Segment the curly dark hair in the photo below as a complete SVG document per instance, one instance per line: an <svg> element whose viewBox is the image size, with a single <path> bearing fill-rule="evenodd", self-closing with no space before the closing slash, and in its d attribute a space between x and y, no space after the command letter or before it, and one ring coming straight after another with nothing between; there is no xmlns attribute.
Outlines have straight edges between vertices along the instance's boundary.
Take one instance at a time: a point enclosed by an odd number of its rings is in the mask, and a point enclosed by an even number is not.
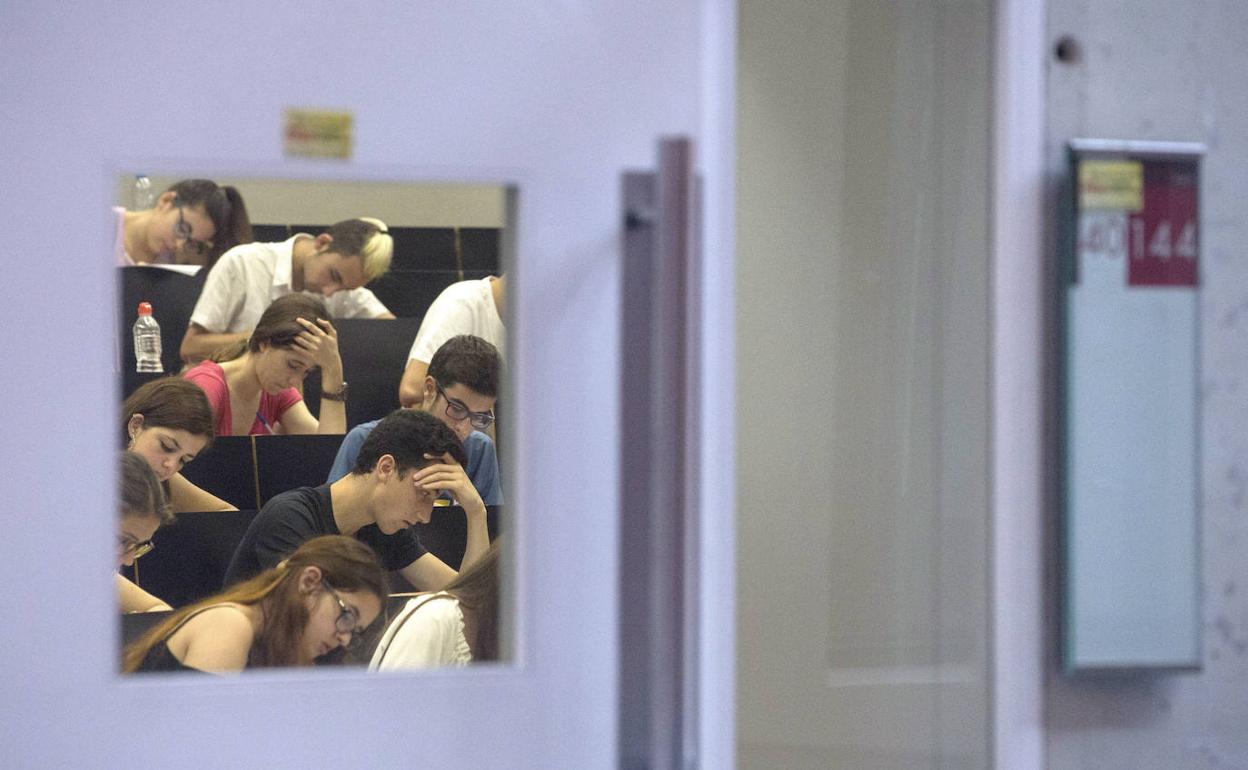
<svg viewBox="0 0 1248 770"><path fill-rule="evenodd" d="M397 470L401 473L428 465L431 461L425 458L425 454L437 456L448 453L462 466L467 466L467 457L462 444L454 432L439 419L426 412L406 409L398 409L379 421L362 444L352 470L352 474L366 474L373 470L381 456L388 454L394 457Z"/></svg>

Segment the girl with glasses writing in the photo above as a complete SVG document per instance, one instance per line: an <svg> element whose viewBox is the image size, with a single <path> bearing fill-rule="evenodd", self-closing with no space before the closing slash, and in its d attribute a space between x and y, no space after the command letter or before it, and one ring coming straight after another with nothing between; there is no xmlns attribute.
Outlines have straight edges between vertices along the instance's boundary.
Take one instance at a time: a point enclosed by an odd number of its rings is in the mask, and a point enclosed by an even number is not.
<svg viewBox="0 0 1248 770"><path fill-rule="evenodd" d="M152 208L139 211L131 211L115 206L113 210L117 220L117 232L113 248L118 266L156 263L170 263L211 266L221 254L235 245L253 242L252 227L241 195L233 186L221 186L207 179L190 179L176 183L161 194Z"/></svg>
<svg viewBox="0 0 1248 770"><path fill-rule="evenodd" d="M381 612L386 592L382 567L369 547L352 538L335 534L305 541L287 560L218 595L179 611L123 651L122 672L193 670L225 674L251 667L304 666L338 648L352 645Z"/></svg>
<svg viewBox="0 0 1248 770"><path fill-rule="evenodd" d="M121 456L119 501L118 566L129 566L152 548L151 538L159 527L172 521L173 516L168 507L160 483L144 458L133 452L125 451ZM125 613L170 610L170 606L119 574L115 574L121 611Z"/></svg>

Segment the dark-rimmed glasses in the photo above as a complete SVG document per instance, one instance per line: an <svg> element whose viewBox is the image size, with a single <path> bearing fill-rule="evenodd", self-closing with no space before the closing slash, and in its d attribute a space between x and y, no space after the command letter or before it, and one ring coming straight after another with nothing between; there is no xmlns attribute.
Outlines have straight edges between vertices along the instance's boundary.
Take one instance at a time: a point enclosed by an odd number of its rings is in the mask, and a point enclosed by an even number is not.
<svg viewBox="0 0 1248 770"><path fill-rule="evenodd" d="M355 610L347 606L333 587L323 582L324 586L338 604L340 612L335 622L335 626L337 633L350 633L351 639L348 646L352 646L362 637L366 630L356 627L359 619L358 614Z"/></svg>
<svg viewBox="0 0 1248 770"><path fill-rule="evenodd" d="M441 385L435 379L435 386L438 392L445 400L447 405L444 413L453 420L458 421L467 418L472 426L479 430L485 430L491 425L495 418L492 411L480 412L473 412L463 402L449 397Z"/></svg>
<svg viewBox="0 0 1248 770"><path fill-rule="evenodd" d="M126 535L122 535L118 537L118 547L120 553L123 558L130 558L137 559L153 550L155 546L151 539L141 541L137 541Z"/></svg>
<svg viewBox="0 0 1248 770"><path fill-rule="evenodd" d="M174 231L177 238L185 241L185 248L194 254L201 255L205 254L211 250L213 246L212 242L192 238L193 230L192 225L185 220L183 213L184 204L178 203L178 220L175 224Z"/></svg>

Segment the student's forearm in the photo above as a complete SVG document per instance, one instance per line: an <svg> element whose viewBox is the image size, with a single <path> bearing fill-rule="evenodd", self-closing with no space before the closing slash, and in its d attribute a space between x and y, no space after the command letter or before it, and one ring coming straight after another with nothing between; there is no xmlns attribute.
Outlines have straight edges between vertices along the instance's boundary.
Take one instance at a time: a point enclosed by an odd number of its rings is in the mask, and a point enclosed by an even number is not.
<svg viewBox="0 0 1248 770"><path fill-rule="evenodd" d="M341 435L346 432L346 415L344 402L326 399L322 398L320 405L320 412L318 416L317 434Z"/></svg>
<svg viewBox="0 0 1248 770"><path fill-rule="evenodd" d="M467 520L467 535L464 555L460 567L461 573L468 568L485 553L489 546L489 540L486 510L482 504L479 511L469 511L466 507L465 512Z"/></svg>
<svg viewBox="0 0 1248 770"><path fill-rule="evenodd" d="M217 349L241 340L246 340L250 336L250 332L226 333L213 333L188 329L180 347L180 354L183 361L189 364L197 363L206 358Z"/></svg>
<svg viewBox="0 0 1248 770"><path fill-rule="evenodd" d="M224 500L215 496L193 484L179 472L169 479L170 502L175 513L189 511L229 511L238 510L235 506Z"/></svg>
<svg viewBox="0 0 1248 770"><path fill-rule="evenodd" d="M135 584L120 575L115 575L115 581L118 589L120 609L124 613L132 613L171 610L170 606L157 597L145 591Z"/></svg>
<svg viewBox="0 0 1248 770"><path fill-rule="evenodd" d="M340 435L347 432L347 403L324 397L325 393L336 393L342 389L342 363L338 362L337 366L327 366L321 368L321 413L317 414L317 433L330 433Z"/></svg>
<svg viewBox="0 0 1248 770"><path fill-rule="evenodd" d="M414 359L409 359L400 383L399 398L401 406L407 408L418 407L422 400L428 363Z"/></svg>
<svg viewBox="0 0 1248 770"><path fill-rule="evenodd" d="M322 368L321 387L322 396L319 409L317 434L335 434L340 435L346 433L346 413L344 401L329 399L324 397L324 393L336 393L342 389L344 379L341 367L333 368Z"/></svg>

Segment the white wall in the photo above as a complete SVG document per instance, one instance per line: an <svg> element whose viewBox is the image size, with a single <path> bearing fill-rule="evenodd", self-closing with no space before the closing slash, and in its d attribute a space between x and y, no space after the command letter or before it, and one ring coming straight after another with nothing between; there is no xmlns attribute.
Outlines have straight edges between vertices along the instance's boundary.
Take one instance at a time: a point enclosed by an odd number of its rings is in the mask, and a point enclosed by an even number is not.
<svg viewBox="0 0 1248 770"><path fill-rule="evenodd" d="M1248 350L1244 343L1248 329L1248 211L1248 78L1248 5L1236 0L1203 0L1177 3L1160 0L1049 0L1049 45L1068 33L1079 42L1083 57L1075 65L1049 60L1047 163L1055 186L1065 173L1064 142L1075 137L1204 141L1210 149L1202 170L1201 291L1202 442L1199 449L1203 494L1203 672L1106 681L1070 681L1057 672L1055 549L1050 546L1050 668L1047 703L1049 767L1058 768L1131 768L1139 770L1209 767L1248 767L1248 530Z"/></svg>
<svg viewBox="0 0 1248 770"><path fill-rule="evenodd" d="M504 190L496 185L419 183L409 181L299 180L265 177L241 176L214 178L220 185L234 185L242 195L252 224L330 224L355 216L373 216L394 227L465 227L498 228L504 226L506 217ZM120 177L117 204L129 207L133 186L133 175ZM157 195L185 176L151 177L153 195Z"/></svg>
<svg viewBox="0 0 1248 770"><path fill-rule="evenodd" d="M731 213L722 209L732 162L717 135L731 124L723 109L733 35L721 2L686 2L336 3L123 3L69 7L17 0L5 4L0 25L0 166L10 183L0 193L0 211L10 251L3 291L5 371L9 372L0 507L5 534L1 561L5 696L0 707L0 763L24 767L149 766L458 766L607 767L614 763L615 616L619 297L619 171L651 165L658 135L680 133L704 138L710 249L731 243ZM357 674L276 672L225 682L119 683L109 580L115 432L108 212L120 170L378 180L460 178L521 185L512 325L517 441L507 454L524 459L509 485L519 569L522 624L516 670L361 680ZM346 108L356 113L356 156L351 163L287 161L280 156L280 111L290 105ZM731 372L711 369L715 400L731 387ZM710 624L708 638L731 637L731 629ZM713 713L702 725L712 735L724 719ZM730 680L720 662L707 679ZM731 459L709 455L704 462L731 467ZM710 426L714 446L732 445Z"/></svg>

